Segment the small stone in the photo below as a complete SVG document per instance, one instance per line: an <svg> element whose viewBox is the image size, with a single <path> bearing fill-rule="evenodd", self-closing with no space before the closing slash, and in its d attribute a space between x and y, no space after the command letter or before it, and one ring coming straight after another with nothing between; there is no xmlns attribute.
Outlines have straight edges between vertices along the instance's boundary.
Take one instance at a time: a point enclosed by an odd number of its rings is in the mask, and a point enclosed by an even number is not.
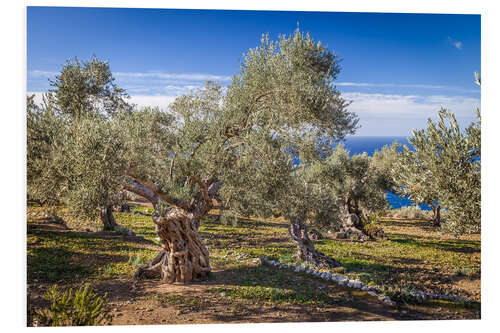
<svg viewBox="0 0 500 333"><path fill-rule="evenodd" d="M223 297L227 294L225 292L221 292L219 295Z"/></svg>
<svg viewBox="0 0 500 333"><path fill-rule="evenodd" d="M359 289L361 289L363 287L363 283L361 281L357 280L355 280L354 284L354 288Z"/></svg>

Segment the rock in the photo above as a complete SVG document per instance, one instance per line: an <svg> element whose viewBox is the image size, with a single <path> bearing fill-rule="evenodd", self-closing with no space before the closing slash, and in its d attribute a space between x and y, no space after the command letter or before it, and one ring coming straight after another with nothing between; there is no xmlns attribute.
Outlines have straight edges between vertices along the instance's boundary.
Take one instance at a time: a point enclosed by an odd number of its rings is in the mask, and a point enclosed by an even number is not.
<svg viewBox="0 0 500 333"><path fill-rule="evenodd" d="M346 233L342 232L337 232L335 235L336 238L339 239L346 239L347 237Z"/></svg>
<svg viewBox="0 0 500 333"><path fill-rule="evenodd" d="M261 263L261 259L259 258L254 258L252 261L252 263L259 264Z"/></svg>
<svg viewBox="0 0 500 333"><path fill-rule="evenodd" d="M227 294L225 292L221 292L219 295L223 297Z"/></svg>
<svg viewBox="0 0 500 333"><path fill-rule="evenodd" d="M385 301L390 298L388 298L388 297L384 295L382 295L378 296L378 298L379 300L384 302Z"/></svg>
<svg viewBox="0 0 500 333"><path fill-rule="evenodd" d="M231 251L228 251L227 254L228 256L233 254L235 252Z"/></svg>
<svg viewBox="0 0 500 333"><path fill-rule="evenodd" d="M127 236L135 236L135 234L132 230L128 230L127 234L129 235Z"/></svg>

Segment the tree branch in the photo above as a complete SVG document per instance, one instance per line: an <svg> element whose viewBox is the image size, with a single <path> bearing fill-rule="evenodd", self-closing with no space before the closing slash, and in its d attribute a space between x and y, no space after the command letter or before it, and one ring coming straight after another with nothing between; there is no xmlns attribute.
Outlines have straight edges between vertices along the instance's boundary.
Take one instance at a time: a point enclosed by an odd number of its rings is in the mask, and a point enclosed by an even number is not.
<svg viewBox="0 0 500 333"><path fill-rule="evenodd" d="M122 184L123 188L140 196L146 199L152 203L154 207L155 207L159 200L159 196L154 193L151 189L147 187L143 184L133 179L129 179Z"/></svg>
<svg viewBox="0 0 500 333"><path fill-rule="evenodd" d="M186 211L190 210L189 209L189 205L185 202L182 200L173 197L161 191L151 182L147 180L145 180L136 175L134 172L129 169L129 170L126 171L126 175L130 176L132 178L136 181L143 184L144 186L148 188L166 202L177 207Z"/></svg>

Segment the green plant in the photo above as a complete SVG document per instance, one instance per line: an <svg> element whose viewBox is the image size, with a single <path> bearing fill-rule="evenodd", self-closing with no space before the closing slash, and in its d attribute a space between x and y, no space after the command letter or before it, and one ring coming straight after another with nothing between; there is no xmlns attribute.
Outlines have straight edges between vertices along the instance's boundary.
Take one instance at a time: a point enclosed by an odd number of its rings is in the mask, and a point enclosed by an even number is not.
<svg viewBox="0 0 500 333"><path fill-rule="evenodd" d="M416 206L411 206L403 207L396 209L391 212L391 216L396 218L415 219L429 219L429 216L427 212L422 210L420 207L415 205Z"/></svg>
<svg viewBox="0 0 500 333"><path fill-rule="evenodd" d="M146 263L147 259L145 256L138 254L136 255L129 256L128 264L132 265L134 267L138 267Z"/></svg>
<svg viewBox="0 0 500 333"><path fill-rule="evenodd" d="M57 285L54 285L43 298L51 303L50 307L42 310L37 311L37 315L38 325L43 326L90 326L101 325L109 322L110 318L107 308L107 295L101 297L94 293L88 283L82 287L73 294L72 288L63 292L57 291Z"/></svg>

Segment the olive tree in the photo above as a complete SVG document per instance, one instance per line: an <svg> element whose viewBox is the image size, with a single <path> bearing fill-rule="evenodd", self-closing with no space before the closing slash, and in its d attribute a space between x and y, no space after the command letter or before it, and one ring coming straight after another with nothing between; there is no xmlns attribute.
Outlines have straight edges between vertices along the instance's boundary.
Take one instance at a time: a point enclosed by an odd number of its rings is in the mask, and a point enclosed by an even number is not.
<svg viewBox="0 0 500 333"><path fill-rule="evenodd" d="M401 155L401 163L399 168L402 172L409 173L409 180L413 177L417 181L408 184L411 192L413 187L416 192L420 190L419 185L432 188L426 192L433 194L441 206L446 208L448 217L442 226L456 234L480 232L481 195L480 158L481 153L480 144L480 117L479 110L477 110L478 121L471 124L462 132L453 114L442 108L439 114L439 121L435 123L429 120L427 129L415 131L409 141L412 146L413 151L406 147Z"/></svg>
<svg viewBox="0 0 500 333"><path fill-rule="evenodd" d="M59 168L60 154L73 154L70 150L76 147L68 147L67 143L72 141L67 139L66 135L76 135L80 120L95 118L96 121L109 122L116 114L131 111L133 106L125 102L128 96L124 90L116 85L108 64L94 56L89 61L81 61L76 58L67 61L58 75L50 82L52 89L44 95L42 105L36 105L32 96L28 98L27 104L28 152L27 156L28 164L28 199L40 202L50 201L57 202L64 198L68 198L68 193L75 193L70 179L77 183L78 167L83 166L78 164L73 165L69 164L64 170ZM106 197L100 196L101 203L99 208L101 220L105 229L113 230L117 225L113 217L113 205L121 203L124 193L111 193ZM111 155L106 158L116 158ZM103 185L103 192L107 191ZM104 185L105 181L100 182Z"/></svg>
<svg viewBox="0 0 500 333"><path fill-rule="evenodd" d="M392 172L395 182L399 187L399 194L408 195L414 202L430 204L434 212L434 223L456 234L480 232L481 202L481 141L480 112L477 108L477 121L471 123L465 131L461 131L454 114L447 110L441 109L438 115L439 119L436 123L429 119L427 128L413 131L413 137L409 138L410 147L404 146L403 151L397 154L396 160L392 165ZM440 217L440 207L445 207L448 218L442 224ZM480 85L480 79L476 73L476 82Z"/></svg>
<svg viewBox="0 0 500 333"><path fill-rule="evenodd" d="M356 129L357 117L346 110L348 104L342 99L333 82L340 70L337 55L298 30L290 36L282 36L274 42L264 35L261 44L244 55L239 73L225 90L217 84L209 82L204 88L178 98L170 105L168 114L148 108L131 112L121 112L105 123L92 116L78 121L82 125L72 127L76 134L67 135L66 146L72 157L61 153L60 170L71 170L70 165L79 165L78 176L72 186L71 203L91 212L106 195L125 189L150 200L154 207L153 220L163 247L159 254L150 262L139 268L134 277L139 278L160 278L165 282L189 282L210 272L209 254L198 232L200 220L212 209L226 210L232 216L247 216L270 217L277 209L291 224L290 233L300 249L301 258L318 265L337 266L337 262L315 250L307 234L305 223L308 212L316 203L307 204L313 197L309 191L303 191L300 167L293 163L294 158L299 157L302 165L308 165L331 151L331 145Z"/></svg>
<svg viewBox="0 0 500 333"><path fill-rule="evenodd" d="M363 239L381 235L381 230L372 228L368 231L368 215L384 208L386 201L385 194L390 185L390 178L375 165L372 159L366 153L349 156L349 153L342 144L338 144L332 154L326 158L324 162L318 163L308 171L310 177L330 191L330 195L336 203L337 207L336 213L327 216L337 229L339 228L344 233L352 233Z"/></svg>

